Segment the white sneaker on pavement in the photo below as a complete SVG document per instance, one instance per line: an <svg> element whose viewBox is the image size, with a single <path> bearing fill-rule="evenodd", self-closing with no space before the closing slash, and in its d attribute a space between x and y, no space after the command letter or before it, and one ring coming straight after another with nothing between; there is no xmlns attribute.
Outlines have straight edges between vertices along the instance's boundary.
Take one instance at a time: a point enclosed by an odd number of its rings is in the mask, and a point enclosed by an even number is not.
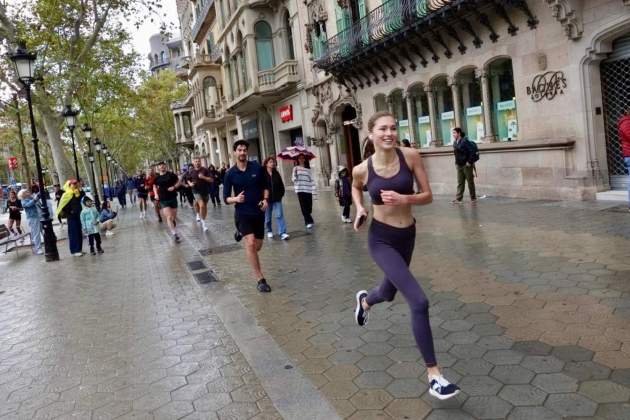
<svg viewBox="0 0 630 420"><path fill-rule="evenodd" d="M196 221L198 222L201 222L202 221L199 215L197 213L196 217Z"/></svg>
<svg viewBox="0 0 630 420"><path fill-rule="evenodd" d="M84 254L81 252L76 252L78 253L73 253L72 256L76 257L80 257Z"/></svg>
<svg viewBox="0 0 630 420"><path fill-rule="evenodd" d="M280 236L281 240L287 240L290 236L289 234L285 233L284 233Z"/></svg>
<svg viewBox="0 0 630 420"><path fill-rule="evenodd" d="M202 228L203 232L207 232L209 229L205 223L205 221L202 221L201 224L202 224Z"/></svg>
<svg viewBox="0 0 630 420"><path fill-rule="evenodd" d="M268 232L267 235L268 238L271 239L275 236L274 235L273 232Z"/></svg>
<svg viewBox="0 0 630 420"><path fill-rule="evenodd" d="M312 229L314 225L315 224L309 223L311 224L307 224L306 227L308 229Z"/></svg>

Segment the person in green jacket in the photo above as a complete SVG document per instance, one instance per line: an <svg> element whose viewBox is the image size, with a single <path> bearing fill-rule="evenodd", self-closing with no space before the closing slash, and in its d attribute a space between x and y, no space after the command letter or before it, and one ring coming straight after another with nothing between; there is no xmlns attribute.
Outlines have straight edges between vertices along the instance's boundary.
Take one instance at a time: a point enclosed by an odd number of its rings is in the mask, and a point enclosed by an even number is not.
<svg viewBox="0 0 630 420"><path fill-rule="evenodd" d="M101 246L101 238L98 227L99 221L99 215L92 200L85 195L82 200L82 209L80 217L82 228L85 233L88 237L90 248L90 254L96 255L94 244L96 243L96 250L99 254L103 254L104 252Z"/></svg>

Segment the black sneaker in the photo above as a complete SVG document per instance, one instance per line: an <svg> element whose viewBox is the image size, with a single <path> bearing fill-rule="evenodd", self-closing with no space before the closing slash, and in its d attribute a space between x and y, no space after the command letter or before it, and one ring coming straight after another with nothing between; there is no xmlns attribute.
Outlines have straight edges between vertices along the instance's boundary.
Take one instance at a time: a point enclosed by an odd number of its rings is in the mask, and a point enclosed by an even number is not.
<svg viewBox="0 0 630 420"><path fill-rule="evenodd" d="M265 279L263 278L264 279L260 279L257 283L257 290L262 293L267 293L271 292L271 288L267 283Z"/></svg>
<svg viewBox="0 0 630 420"><path fill-rule="evenodd" d="M238 231L236 231L234 235L234 238L236 242L240 242L241 241L243 237L241 233Z"/></svg>
<svg viewBox="0 0 630 420"><path fill-rule="evenodd" d="M173 236L174 240L176 243L180 243L181 241L181 239L179 235L178 234L174 234Z"/></svg>
<svg viewBox="0 0 630 420"><path fill-rule="evenodd" d="M91 250L90 253L92 255L96 255L96 252L93 250Z"/></svg>
<svg viewBox="0 0 630 420"><path fill-rule="evenodd" d="M97 250L98 254L103 254L104 252L105 251L101 248L100 248Z"/></svg>
<svg viewBox="0 0 630 420"><path fill-rule="evenodd" d="M368 319L368 312L364 310L362 305L362 301L368 294L366 290L362 290L356 293L356 295L355 322L360 326L366 326Z"/></svg>

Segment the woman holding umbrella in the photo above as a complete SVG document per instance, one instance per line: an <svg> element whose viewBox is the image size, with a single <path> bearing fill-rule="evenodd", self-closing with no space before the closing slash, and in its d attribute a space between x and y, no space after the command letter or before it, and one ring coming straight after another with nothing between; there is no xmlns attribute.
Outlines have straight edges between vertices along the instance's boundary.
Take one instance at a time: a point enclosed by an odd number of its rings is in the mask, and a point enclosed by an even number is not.
<svg viewBox="0 0 630 420"><path fill-rule="evenodd" d="M297 194L305 224L307 229L312 229L314 225L314 221L312 215L312 197L315 190L315 185L309 163L306 153L301 153L297 155L297 162L293 169L292 176L292 180L294 184L294 189Z"/></svg>

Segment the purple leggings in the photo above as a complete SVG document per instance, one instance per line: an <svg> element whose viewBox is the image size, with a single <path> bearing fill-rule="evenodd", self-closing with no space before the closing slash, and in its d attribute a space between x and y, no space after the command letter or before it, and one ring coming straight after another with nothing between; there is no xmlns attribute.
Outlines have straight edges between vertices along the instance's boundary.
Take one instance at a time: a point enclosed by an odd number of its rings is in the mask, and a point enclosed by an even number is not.
<svg viewBox="0 0 630 420"><path fill-rule="evenodd" d="M428 300L419 284L410 271L409 266L413 252L416 232L415 224L405 228L399 228L388 225L373 219L369 231L368 240L369 250L374 261L384 273L385 277L381 285L371 290L365 301L371 306L386 301L392 301L398 290L402 293L410 308L413 333L417 344L427 367L432 367L437 365L431 328L429 323Z"/></svg>

